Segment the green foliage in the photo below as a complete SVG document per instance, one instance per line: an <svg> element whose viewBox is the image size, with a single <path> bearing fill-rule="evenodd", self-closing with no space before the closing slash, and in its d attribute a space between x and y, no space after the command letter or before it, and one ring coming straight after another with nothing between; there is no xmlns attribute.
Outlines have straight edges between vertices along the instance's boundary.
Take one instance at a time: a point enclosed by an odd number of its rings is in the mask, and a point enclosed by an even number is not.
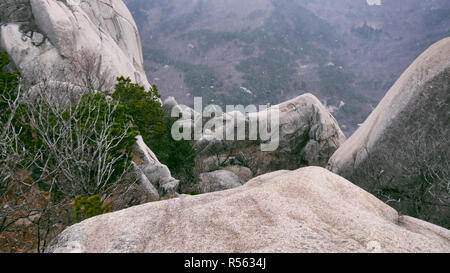
<svg viewBox="0 0 450 273"><path fill-rule="evenodd" d="M189 142L190 141L184 140L176 141L172 138L171 133L171 129L173 125L177 119L166 116L164 122L165 120L165 137L163 138L165 143L161 143L165 148L165 153L160 160L165 164L166 164L171 171L172 172L186 183L193 179L193 169L195 165L195 158L196 154L195 151Z"/></svg>
<svg viewBox="0 0 450 273"><path fill-rule="evenodd" d="M20 73L16 71L7 71L7 65L10 64L10 60L6 52L0 50L0 96L9 99L14 100L17 95L17 89ZM2 118L6 117L8 113L5 112L8 107L8 105L3 98L0 102L0 113L2 113Z"/></svg>
<svg viewBox="0 0 450 273"><path fill-rule="evenodd" d="M188 190L190 191L186 191L182 194L192 195L193 196L201 194L197 191L195 190Z"/></svg>
<svg viewBox="0 0 450 273"><path fill-rule="evenodd" d="M146 92L144 87L133 83L127 78L120 77L116 86L116 90L113 94L113 98L119 101L121 106L123 106L125 111L132 116L134 124L137 127L145 142L156 155L161 162L166 165L176 175L187 180L191 179L194 165L195 151L188 141L175 141L171 135L171 128L176 119L167 116L162 110L161 105L157 99L160 97L157 87L153 85L152 89Z"/></svg>
<svg viewBox="0 0 450 273"><path fill-rule="evenodd" d="M143 48L143 51L144 59L150 60L159 64L166 65L174 65L175 61L172 60L172 59L165 55L165 53L161 50L149 48Z"/></svg>
<svg viewBox="0 0 450 273"><path fill-rule="evenodd" d="M133 118L133 123L138 129L144 140L155 153L156 155L161 154L165 148L158 144L164 137L164 113L159 102L157 100L160 96L155 85L147 93L144 87L131 82L130 78L118 77L115 91L112 96L115 100L119 101L124 110Z"/></svg>
<svg viewBox="0 0 450 273"><path fill-rule="evenodd" d="M2 51L0 51L0 88L2 89L6 87L10 88L16 86L18 82L18 79L17 79L20 74L20 73L16 71L10 72L12 71L6 71L6 67L10 64L10 60L6 52Z"/></svg>
<svg viewBox="0 0 450 273"><path fill-rule="evenodd" d="M6 52L0 50L0 125L6 121L6 119L10 117L11 111L7 101L13 101L17 99L17 96L23 93L23 91L18 89L20 74L18 71L8 71L7 67L10 63L10 59ZM17 108L12 120L12 124L15 128L17 132L21 132L19 139L29 151L33 151L40 141L33 136L35 133L27 117L27 107L23 104L19 104L18 108Z"/></svg>
<svg viewBox="0 0 450 273"><path fill-rule="evenodd" d="M125 128L128 128L124 138L110 143L115 147L110 152L109 159L122 158L114 164L114 171L112 176L110 179L113 181L117 180L122 173L127 169L128 169L131 163L131 156L132 147L136 141L136 137L139 133L138 128L133 123L133 119L127 108L120 104L118 104L112 115L113 122L107 133L108 133L108 140L121 135L125 132ZM101 117L106 117L111 108L115 106L114 103L107 102L102 94L85 94L82 97L78 105L71 108L77 107L77 110L72 109L71 111L76 111L75 118L80 120L80 124L87 126L78 126L83 128L81 133L85 135L92 136L87 144L88 144L94 147L101 136L94 134L92 130L94 127L99 133L103 127L104 128L106 120ZM98 111L100 119L99 118L95 123L91 126L92 112ZM74 142L78 141L76 133L73 137ZM73 121L72 127L76 126L75 121ZM65 111L68 113L69 109Z"/></svg>
<svg viewBox="0 0 450 273"><path fill-rule="evenodd" d="M67 105L59 110L49 101L44 98L39 98L32 103L36 106L22 105L18 110L15 126L22 128L19 138L27 153L24 164L28 165L32 172L33 179L37 181L40 189L46 191L52 188L55 199L73 197L79 194L88 195L109 193L113 186L122 183L123 175L131 168L131 157L132 147L138 134L137 128L131 124L133 120L124 107L113 102L107 102L103 94L84 94L77 103ZM30 116L43 118L34 123L30 122ZM111 165L111 172L107 169L109 165ZM49 187L54 182L55 186Z"/></svg>
<svg viewBox="0 0 450 273"><path fill-rule="evenodd" d="M223 103L217 103L217 104L222 106L231 105L247 105L254 104L255 102L255 98L256 98L254 94L250 94L244 91L243 89L236 85L234 85L228 90L228 94L217 94L217 101Z"/></svg>
<svg viewBox="0 0 450 273"><path fill-rule="evenodd" d="M100 195L97 194L90 197L86 199L86 198L80 195L76 196L74 200L74 204L73 208L75 220L79 222L80 221L99 215L110 212L109 204L105 204L101 199Z"/></svg>
<svg viewBox="0 0 450 273"><path fill-rule="evenodd" d="M215 90L212 86L217 86L219 85L216 79L214 71L206 65L193 64L183 63L178 63L176 66L185 72L185 80L186 84L192 91L193 96L201 96L206 100L210 100L214 98L214 94Z"/></svg>
<svg viewBox="0 0 450 273"><path fill-rule="evenodd" d="M352 74L346 72L342 69L333 64L334 65L329 65L323 66L319 68L319 74L321 82L322 90L326 92L327 94L332 96L336 96L344 94L349 94L352 89L351 85L354 79Z"/></svg>
<svg viewBox="0 0 450 273"><path fill-rule="evenodd" d="M253 103L258 102L265 102L277 103L278 96L293 89L292 78L295 73L297 66L296 60L302 59L307 62L326 63L330 57L326 50L316 47L320 44L330 48L334 48L340 45L332 26L297 3L290 1L272 1L275 9L272 14L261 27L254 29L246 29L236 32L216 32L206 29L195 30L179 36L183 39L193 40L198 44L197 53L200 54L231 41L237 46L242 48L243 55L251 58L241 61L236 67L237 71L242 72L245 82L241 85L251 90L254 94L251 99ZM227 94L233 93L233 95L222 96L213 90L208 89L209 85L218 85L211 82L198 81L188 86L194 95L208 96L207 99L212 99L211 93L215 94L214 98L217 103L224 104L233 103L237 100L241 101L248 100L248 94L237 92L235 87L228 88ZM186 66L184 70L185 74L195 71L203 73L210 79L212 74L192 66ZM254 52L256 46L260 51L258 56L251 57ZM187 83L190 78L201 79L198 75L188 75Z"/></svg>
<svg viewBox="0 0 450 273"><path fill-rule="evenodd" d="M2 133L8 131L13 128L10 127L6 128L6 126L13 126L18 133L22 130L17 124L18 118L25 109L23 106L19 106L18 109L11 109L10 104L18 99L22 95L23 91L18 88L19 84L20 73L17 71L9 71L7 67L10 63L10 60L6 52L0 50L0 136L4 138L8 137ZM0 155L0 162L5 158L2 157L7 157L11 151L5 151L8 149L13 147L4 147L7 146L4 139L0 139L0 144L2 144ZM8 119L12 119L10 124Z"/></svg>

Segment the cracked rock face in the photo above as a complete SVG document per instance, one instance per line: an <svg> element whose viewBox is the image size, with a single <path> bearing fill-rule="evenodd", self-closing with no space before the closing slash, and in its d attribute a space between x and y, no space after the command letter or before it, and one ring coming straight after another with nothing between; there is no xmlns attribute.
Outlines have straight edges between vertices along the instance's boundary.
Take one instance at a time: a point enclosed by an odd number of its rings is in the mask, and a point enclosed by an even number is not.
<svg viewBox="0 0 450 273"><path fill-rule="evenodd" d="M203 132L203 137L194 144L198 154L196 160L201 167L203 172L209 172L223 167L235 165L247 167L256 175L282 169L296 169L303 166L326 166L330 157L346 139L335 119L318 99L313 94L305 94L275 106L279 109L279 135L272 133L272 140L278 139L279 145L275 151L265 152L261 151L261 142L257 141L243 141L228 141L218 140L217 136L228 130L230 126L235 126L241 123L245 124L248 137L249 120L264 119L268 116L265 111L243 114L239 112L234 116L235 123L226 123L213 131ZM177 107L172 99L165 102L166 108ZM194 116L195 120L192 124L199 122L200 116L197 112ZM231 113L225 113L224 120L234 117Z"/></svg>
<svg viewBox="0 0 450 273"><path fill-rule="evenodd" d="M446 38L434 44L416 59L397 81L363 124L333 155L329 161L328 169L347 178L357 185L372 192L385 201L390 201L398 210L446 227L450 227L450 203L449 172L450 156L449 152L450 142L450 38Z"/></svg>
<svg viewBox="0 0 450 273"><path fill-rule="evenodd" d="M137 140L133 148L133 162L141 185L145 191L149 193L151 197L151 201L159 200L160 197L172 196L177 195L177 190L179 185L179 181L172 177L171 173L167 166L159 162L156 156L144 142L141 136L137 136Z"/></svg>
<svg viewBox="0 0 450 273"><path fill-rule="evenodd" d="M25 76L33 77L37 68L44 76L56 78L58 80L70 81L71 79L62 79L61 70L71 68L70 60L76 57L81 52L87 52L98 57L101 66L95 73L101 74L108 72L113 78L122 75L130 78L136 82L149 87L143 67L143 59L140 38L135 22L122 0L88 0L68 1L46 0L5 0L0 5L0 48L7 51L15 64Z"/></svg>
<svg viewBox="0 0 450 273"><path fill-rule="evenodd" d="M31 7L29 1L30 0L3 0L0 4L0 24L3 24L13 22L28 22L32 21L33 16L32 15Z"/></svg>
<svg viewBox="0 0 450 273"><path fill-rule="evenodd" d="M450 252L450 230L407 216L399 216L395 210L365 191L339 176L319 167L308 167L294 171L280 171L255 178L240 187L224 191L193 196L183 196L179 198L145 204L120 211L91 218L66 229L48 247L47 252L211 252L217 253L250 252L390 252Z"/></svg>
<svg viewBox="0 0 450 273"><path fill-rule="evenodd" d="M423 113L424 121L426 116L431 116L441 108L448 112L449 89L448 84L450 76L450 38L446 38L433 45L417 58L401 76L368 118L360 127L333 155L329 161L328 168L334 172L339 173L351 172L367 159L367 155L376 151L388 135L396 132L399 127L413 127L417 131L423 130L425 123L420 121L410 124L404 123L413 112L419 111ZM439 115L434 122L438 125L442 123L448 127L449 116L444 111L443 115ZM432 98L440 95L442 101L435 105L425 105ZM412 139L412 135L397 135L398 138ZM448 137L443 130L443 140ZM435 79L439 79L433 84L429 84ZM393 152L385 150L377 152ZM397 147L391 147L394 152Z"/></svg>

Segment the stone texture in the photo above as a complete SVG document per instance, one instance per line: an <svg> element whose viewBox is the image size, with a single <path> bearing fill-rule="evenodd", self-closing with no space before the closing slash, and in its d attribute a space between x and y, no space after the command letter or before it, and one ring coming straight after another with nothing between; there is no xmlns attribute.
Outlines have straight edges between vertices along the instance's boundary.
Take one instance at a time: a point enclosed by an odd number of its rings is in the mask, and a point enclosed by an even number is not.
<svg viewBox="0 0 450 273"><path fill-rule="evenodd" d="M199 178L198 189L201 193L213 192L225 190L235 188L241 186L243 183L241 179L234 173L230 171L226 170L220 170L212 172L199 174Z"/></svg>
<svg viewBox="0 0 450 273"><path fill-rule="evenodd" d="M396 211L370 194L341 177L320 167L309 167L293 171L280 171L255 178L241 187L225 191L194 196L184 196L180 198L146 204L117 212L94 217L65 229L49 246L46 252L446 252L450 252L450 231L443 228L408 217L400 217Z"/></svg>
<svg viewBox="0 0 450 273"><path fill-rule="evenodd" d="M68 89L78 92L82 92L73 63L74 58L85 57L82 53L94 54L90 57L98 59L99 66L92 76L99 78L103 75L108 75L112 81L119 76L128 76L134 81L149 87L143 67L143 59L140 38L135 22L122 0L68 1L42 0L8 0L0 3L0 49L6 50L16 67L34 84L29 93L39 92L42 86L35 77L46 77L45 88L51 87L54 92ZM156 157L139 136L135 148L135 167L140 183L131 190L130 199L138 199L142 201L154 201L166 196L175 195L180 182L171 176L169 169L158 161ZM112 85L103 87L108 90ZM143 191L140 197L138 191Z"/></svg>
<svg viewBox="0 0 450 273"><path fill-rule="evenodd" d="M258 175L281 169L296 169L303 166L326 166L328 160L333 153L346 139L339 127L338 123L317 98L310 94L305 94L275 106L280 110L279 145L274 152L261 152L261 141L226 141L218 140L217 135L221 135L227 130L227 126L236 126L228 123L212 132L205 132L202 138L194 144L198 155L196 161L205 168L205 172L220 166L214 166L214 161L220 162L216 158L230 158L228 165L236 165L232 162L241 152L246 162L239 162L251 168L252 172ZM244 123L248 126L249 120L267 116L266 111L244 114L238 113L235 124ZM224 113L224 120L229 119L233 113ZM277 138L273 133L273 139Z"/></svg>
<svg viewBox="0 0 450 273"><path fill-rule="evenodd" d="M231 165L226 167L223 169L231 172L235 174L240 178L243 183L245 183L252 179L253 178L253 174L251 170L248 168L243 166L235 165Z"/></svg>
<svg viewBox="0 0 450 273"><path fill-rule="evenodd" d="M71 61L83 51L98 57L101 63L96 75L109 73L112 79L119 76L131 77L132 81L145 85L148 89L149 85L143 67L143 58L140 37L134 20L124 3L120 0L70 1L42 0L28 0L15 4L13 0L2 4L5 24L0 25L0 48L7 51L16 65L27 78L35 77L38 67L42 77L51 77L55 80L66 81L76 81L77 79L60 72L65 69L73 70ZM33 32L33 38L26 37L22 31Z"/></svg>
<svg viewBox="0 0 450 273"><path fill-rule="evenodd" d="M156 156L145 143L142 138L142 136L137 136L137 140L133 148L133 162L141 184L148 193L155 198L176 195L179 184L179 180L173 178L170 171L167 166L159 162Z"/></svg>
<svg viewBox="0 0 450 273"><path fill-rule="evenodd" d="M30 5L28 0L2 0L0 3L0 24L4 24L12 22L27 22L32 20L32 14Z"/></svg>
<svg viewBox="0 0 450 273"><path fill-rule="evenodd" d="M450 38L446 38L434 44L418 57L399 78L363 124L331 157L327 168L375 194L384 201L390 201L395 208L402 212L450 228L450 192L449 188L450 170L450 125Z"/></svg>
<svg viewBox="0 0 450 273"><path fill-rule="evenodd" d="M424 88L427 82L442 73L450 67L450 38L446 38L433 45L415 60L407 70L403 73L372 113L360 127L332 156L329 161L328 168L334 172L340 173L345 170L350 170L356 167L367 158L367 153L375 149L384 135L389 134L388 128L404 115L411 108L411 104L416 99L421 97L425 98L427 94L432 94L438 90L431 88ZM441 90L448 93L448 89ZM429 108L428 111L433 111L433 108Z"/></svg>

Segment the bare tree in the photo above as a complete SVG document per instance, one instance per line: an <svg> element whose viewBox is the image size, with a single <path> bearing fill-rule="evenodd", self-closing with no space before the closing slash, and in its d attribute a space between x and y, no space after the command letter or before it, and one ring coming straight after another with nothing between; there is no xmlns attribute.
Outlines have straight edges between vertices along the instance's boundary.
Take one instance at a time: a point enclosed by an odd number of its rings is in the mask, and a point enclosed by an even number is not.
<svg viewBox="0 0 450 273"><path fill-rule="evenodd" d="M123 115L116 119L119 107L117 102L107 101L100 91L111 91L114 81L109 70L102 67L101 55L82 50L69 59L69 63L53 70L52 78L43 71L36 70L24 79L20 79L18 88L12 92L0 92L0 106L5 106L0 115L0 251L31 251L32 246L37 253L44 250L48 241L65 227L73 223L73 200L77 195L90 196L99 194L103 200L114 202L126 195L138 179L133 174L128 151L122 144L134 140L130 132L132 124ZM18 236L26 236L21 243L14 242Z"/></svg>
<svg viewBox="0 0 450 273"><path fill-rule="evenodd" d="M73 75L73 79L69 81L72 82L83 88L87 89L89 91L95 91L106 92L111 91L115 80L112 76L110 71L106 67L102 66L102 54L86 50L82 50L77 52L70 58L70 62L71 68L70 75Z"/></svg>
<svg viewBox="0 0 450 273"><path fill-rule="evenodd" d="M123 141L129 140L131 123L117 122L118 102L107 102L100 94L83 96L79 92L73 85L55 85L50 80L39 83L38 92L23 92L18 88L15 96L8 97L4 95L0 98L7 106L7 115L0 118L0 237L15 236L34 233L31 240L37 252L43 251L49 240L65 227L73 223L72 203L75 196L82 195L87 197L99 194L103 201L118 193L125 195L130 187L137 181L131 174L132 166L125 147L121 148ZM26 133L37 143L31 145L20 140ZM18 109L22 110L18 117L17 113Z"/></svg>
<svg viewBox="0 0 450 273"><path fill-rule="evenodd" d="M10 92L3 92L0 96L0 104L3 104L2 114L5 115L0 117L0 235L1 241L0 248L10 248L8 234L19 234L24 231L24 225L32 225L33 219L38 218L42 215L42 209L48 206L46 200L47 196L36 187L37 182L30 179L29 165L27 160L28 152L20 139L20 137L23 132L23 128L14 122L18 115L18 111L23 100L24 94L19 83L19 86Z"/></svg>
<svg viewBox="0 0 450 273"><path fill-rule="evenodd" d="M398 138L401 134L395 130L384 145L380 144L377 150L371 152L367 151L368 158L350 175L345 176L351 181L364 188L397 209L401 213L416 217L448 227L450 225L448 216L450 212L450 165L449 140L439 136L448 135L448 128L443 127L430 130L419 130L410 132L404 137ZM389 150L394 152L390 153L384 152Z"/></svg>
<svg viewBox="0 0 450 273"><path fill-rule="evenodd" d="M107 198L111 192L115 189L132 166L125 166L120 174L115 173L116 163L127 162L127 153L123 152L114 157L111 156L127 136L129 132L131 124L127 124L119 130L115 130L115 114L119 105L115 102L104 102L103 108L100 104L89 101L83 101L73 104L71 103L62 108L58 101L50 101L45 91L41 91L36 99L27 104L30 121L42 141L42 147L34 161L34 165L45 178L46 182L50 185L51 190L56 189L65 195L73 197L79 194L88 196L101 193Z"/></svg>
<svg viewBox="0 0 450 273"><path fill-rule="evenodd" d="M14 217L14 212L24 206L19 201L21 194L13 194L22 188L20 186L16 190L16 186L13 181L15 180L16 176L17 167L21 160L21 152L18 143L18 136L20 132L17 132L15 127L11 124L16 114L21 96L20 88L19 87L14 97L4 91L0 97L0 101L7 106L5 110L6 116L0 119L0 198L1 202L0 219L0 233L6 230L21 218L18 217Z"/></svg>

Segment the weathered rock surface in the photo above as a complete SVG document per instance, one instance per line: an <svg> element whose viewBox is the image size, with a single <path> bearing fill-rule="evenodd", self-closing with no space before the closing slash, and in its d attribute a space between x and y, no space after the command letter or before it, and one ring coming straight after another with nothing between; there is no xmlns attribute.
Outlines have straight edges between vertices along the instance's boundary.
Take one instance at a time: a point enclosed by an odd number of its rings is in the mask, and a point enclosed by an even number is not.
<svg viewBox="0 0 450 273"><path fill-rule="evenodd" d="M440 227L409 217L400 217L396 211L370 194L341 177L320 167L309 167L293 171L280 171L257 177L241 187L225 191L195 196L184 196L180 198L151 203L92 218L70 227L60 234L48 247L47 252L450 252L450 231Z"/></svg>
<svg viewBox="0 0 450 273"><path fill-rule="evenodd" d="M135 82L149 86L143 67L143 60L141 44L139 34L133 18L122 0L88 1L24 0L15 1L7 0L0 3L0 48L7 51L15 64L25 77L33 78L37 72L42 73L39 77L51 77L55 80L76 82L76 77L70 78L70 73L63 73L67 70L74 72L74 60L91 56L98 58L99 64L91 73L100 78L105 74L113 79L118 76L128 76Z"/></svg>
<svg viewBox="0 0 450 273"><path fill-rule="evenodd" d="M0 49L6 50L16 66L32 84L31 92L40 92L42 87L38 81L40 77L46 78L44 88L50 88L56 92L67 89L76 92L84 92L79 79L88 76L99 85L101 81L105 81L102 91L106 90L110 91L116 77L121 76L130 77L132 81L150 87L143 68L143 58L140 37L134 20L124 3L120 0L67 1L45 0L8 0L0 2ZM153 153L139 136L134 149L134 161L138 179L140 183L129 190L131 199L141 200L137 203L159 200L161 197L175 195L180 181L173 178L167 166L161 164Z"/></svg>
<svg viewBox="0 0 450 273"><path fill-rule="evenodd" d="M251 170L248 168L243 166L235 165L231 165L226 167L223 169L231 172L238 176L242 181L244 184L253 178L253 174Z"/></svg>
<svg viewBox="0 0 450 273"><path fill-rule="evenodd" d="M275 107L279 109L280 120L278 137L273 129L272 133L273 142L278 140L279 144L277 150L270 152L261 151L261 141L248 141L248 136L246 141L230 141L218 140L217 135L222 135L227 130L228 126L237 126L244 122L248 132L249 120L264 119L267 115L265 111L243 114L239 113L234 116L235 120L234 124L225 122L224 126L218 128L212 132L205 132L202 138L194 144L198 153L197 160L206 172L223 165L242 165L250 168L252 172L258 175L281 169L296 169L303 166L326 166L328 160L333 153L346 139L334 118L316 97L310 94L306 94L272 107L269 111ZM225 121L233 118L233 114L225 113L223 117ZM238 159L239 154L244 155Z"/></svg>
<svg viewBox="0 0 450 273"><path fill-rule="evenodd" d="M433 93L444 92L448 95L449 88L439 89L437 87L427 86L428 82L442 73L448 74L448 70L450 67L450 37L435 44L420 56L415 61L402 75L367 119L360 127L333 155L329 161L329 167L332 171L339 172L357 167L367 158L368 153L376 148L385 135L389 134L389 127L398 120L402 119L404 114L412 110L411 107L416 99L424 100ZM434 108L428 108L427 111L434 111ZM441 118L448 119L448 115Z"/></svg>
<svg viewBox="0 0 450 273"><path fill-rule="evenodd" d="M159 162L156 156L144 142L141 136L137 136L137 141L133 148L133 162L141 184L144 190L150 194L152 198L152 201L158 200L159 197L176 195L179 184L179 180L173 178L170 171L167 166Z"/></svg>
<svg viewBox="0 0 450 273"><path fill-rule="evenodd" d="M241 186L243 182L236 174L230 171L226 170L219 170L214 172L204 173L200 174L199 178L198 189L201 193L215 192L235 188Z"/></svg>
<svg viewBox="0 0 450 273"><path fill-rule="evenodd" d="M329 160L328 169L345 177L360 186L372 192L384 200L391 200L393 205L404 213L416 216L450 228L450 193L448 185L450 177L450 154L449 150L450 144L450 38L446 38L433 45L417 58L401 76L363 124L333 155Z"/></svg>

